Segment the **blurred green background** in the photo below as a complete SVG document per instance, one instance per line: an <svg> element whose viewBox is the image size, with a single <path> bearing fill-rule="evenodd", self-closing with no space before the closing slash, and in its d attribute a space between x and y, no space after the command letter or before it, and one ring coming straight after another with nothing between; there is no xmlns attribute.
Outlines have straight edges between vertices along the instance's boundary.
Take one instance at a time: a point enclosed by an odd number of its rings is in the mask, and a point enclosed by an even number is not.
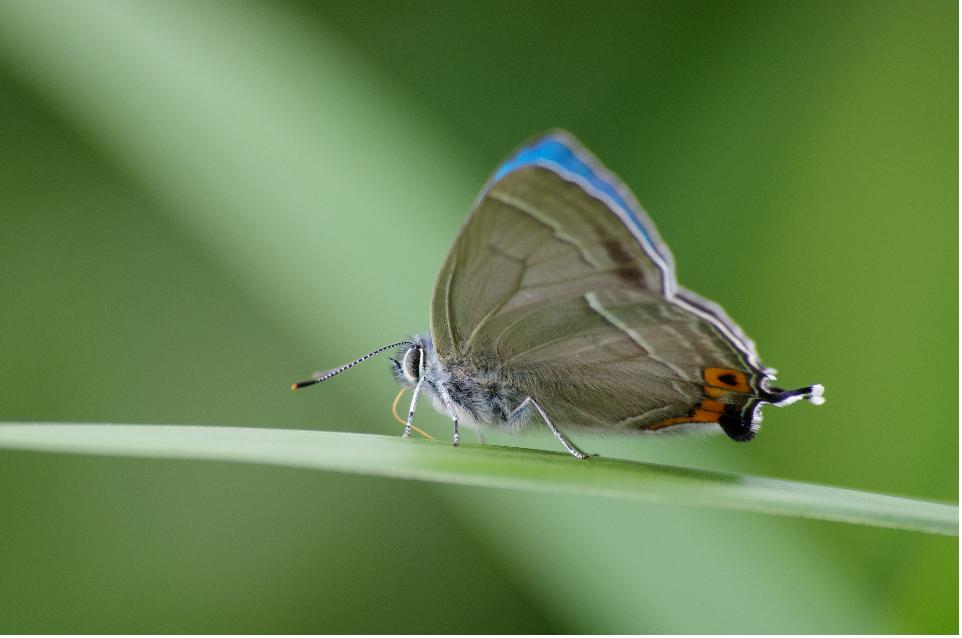
<svg viewBox="0 0 962 638"><path fill-rule="evenodd" d="M765 429L749 446L719 438L577 439L585 448L607 455L765 475L958 502L958 8L953 2L323 2L2 1L0 17L0 420L212 424L400 433L387 411L396 389L383 359L324 386L292 396L289 383L427 327L429 297L437 268L487 174L519 142L549 127L568 127L632 187L674 251L682 284L721 302L754 339L787 388L822 381L828 404L767 410ZM958 539L828 523L580 498L443 486L270 467L4 452L0 454L0 632L958 632ZM438 437L449 437L448 424L424 405L417 420ZM494 443L556 447L546 436L493 439Z"/></svg>

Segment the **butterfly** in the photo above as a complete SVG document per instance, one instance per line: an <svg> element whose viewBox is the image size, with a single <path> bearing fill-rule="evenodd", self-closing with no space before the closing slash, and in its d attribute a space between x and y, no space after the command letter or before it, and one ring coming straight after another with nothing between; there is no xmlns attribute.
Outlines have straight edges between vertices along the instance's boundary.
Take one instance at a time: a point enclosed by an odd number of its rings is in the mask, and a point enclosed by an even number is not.
<svg viewBox="0 0 962 638"><path fill-rule="evenodd" d="M672 254L631 192L568 132L555 129L524 144L496 169L476 200L437 276L430 308L430 333L379 348L348 364L294 385L295 389L322 382L385 350L399 348L391 366L398 381L413 391L404 436L410 436L417 399L423 392L438 410L453 420L453 445L460 442L459 423L517 432L540 420L574 458L589 457L569 437L570 432L655 433L699 430L722 432L735 441L750 441L760 429L762 405L784 406L803 399L819 405L824 401L821 384L788 390L771 386L776 371L761 364L753 343L720 306L678 285Z"/></svg>

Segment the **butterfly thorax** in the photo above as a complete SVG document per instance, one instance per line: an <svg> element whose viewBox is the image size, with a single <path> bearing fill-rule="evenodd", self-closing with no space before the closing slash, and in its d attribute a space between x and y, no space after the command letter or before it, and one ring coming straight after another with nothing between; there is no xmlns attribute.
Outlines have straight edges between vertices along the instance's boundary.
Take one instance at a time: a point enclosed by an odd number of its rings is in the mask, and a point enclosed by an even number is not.
<svg viewBox="0 0 962 638"><path fill-rule="evenodd" d="M397 359L392 361L395 375L399 382L412 389L422 377L421 391L430 397L436 410L443 414L449 414L448 400L459 421L469 425L520 428L526 420L526 410L511 415L527 396L508 382L496 362L486 365L471 361L465 356L454 356L442 363L438 357L429 336L415 336L410 346L404 346L399 350Z"/></svg>

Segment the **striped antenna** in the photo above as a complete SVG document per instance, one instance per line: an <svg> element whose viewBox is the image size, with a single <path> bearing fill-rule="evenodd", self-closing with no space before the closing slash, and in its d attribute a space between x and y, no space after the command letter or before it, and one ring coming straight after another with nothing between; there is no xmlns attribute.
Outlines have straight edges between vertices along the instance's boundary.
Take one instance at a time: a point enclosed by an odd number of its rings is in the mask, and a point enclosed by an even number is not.
<svg viewBox="0 0 962 638"><path fill-rule="evenodd" d="M400 342L384 346L373 351L359 358L352 362L324 373L317 373L312 379L296 383L291 386L291 390L296 390L322 382L347 370L375 355L392 348L407 344L412 345L409 340Z"/></svg>

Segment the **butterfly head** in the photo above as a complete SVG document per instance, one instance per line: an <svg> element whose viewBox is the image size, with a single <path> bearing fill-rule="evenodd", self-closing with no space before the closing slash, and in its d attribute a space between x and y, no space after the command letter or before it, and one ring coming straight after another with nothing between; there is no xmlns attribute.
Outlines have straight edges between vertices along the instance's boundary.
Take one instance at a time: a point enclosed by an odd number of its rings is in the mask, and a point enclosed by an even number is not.
<svg viewBox="0 0 962 638"><path fill-rule="evenodd" d="M391 359L392 371L400 383L412 387L417 384L428 371L433 353L433 348L430 338L425 336L414 336L411 341L401 345L397 352L396 357Z"/></svg>

